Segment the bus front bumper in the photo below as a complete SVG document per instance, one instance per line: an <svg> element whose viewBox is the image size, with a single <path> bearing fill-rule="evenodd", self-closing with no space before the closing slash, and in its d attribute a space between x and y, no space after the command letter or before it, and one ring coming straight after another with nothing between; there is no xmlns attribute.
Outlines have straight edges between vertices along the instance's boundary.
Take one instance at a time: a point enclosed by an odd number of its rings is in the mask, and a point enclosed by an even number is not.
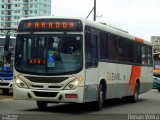
<svg viewBox="0 0 160 120"><path fill-rule="evenodd" d="M13 96L14 94L13 98L16 100L31 100L42 101L53 102L70 103L82 103L83 101L83 94L84 88L82 87L78 87L77 89L71 90L50 90L34 89L20 88L15 84L17 83L13 83Z"/></svg>

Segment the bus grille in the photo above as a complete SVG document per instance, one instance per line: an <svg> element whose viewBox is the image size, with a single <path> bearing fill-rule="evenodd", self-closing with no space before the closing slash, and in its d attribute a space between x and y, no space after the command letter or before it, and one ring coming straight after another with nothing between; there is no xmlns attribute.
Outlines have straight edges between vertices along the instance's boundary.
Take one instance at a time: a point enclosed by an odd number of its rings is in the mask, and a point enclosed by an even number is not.
<svg viewBox="0 0 160 120"><path fill-rule="evenodd" d="M8 83L0 83L0 86L8 86L10 84Z"/></svg>
<svg viewBox="0 0 160 120"><path fill-rule="evenodd" d="M25 76L26 78L32 82L39 83L60 83L67 79L69 78L67 77L49 77L51 78L47 77L37 77Z"/></svg>
<svg viewBox="0 0 160 120"><path fill-rule="evenodd" d="M44 92L34 91L35 96L40 97L56 97L58 93L59 92Z"/></svg>

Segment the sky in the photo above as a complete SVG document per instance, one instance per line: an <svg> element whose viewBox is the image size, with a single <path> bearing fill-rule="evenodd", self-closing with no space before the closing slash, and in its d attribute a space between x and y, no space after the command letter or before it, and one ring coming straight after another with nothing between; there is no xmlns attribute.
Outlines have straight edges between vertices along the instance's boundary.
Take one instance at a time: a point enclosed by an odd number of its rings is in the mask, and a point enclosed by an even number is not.
<svg viewBox="0 0 160 120"><path fill-rule="evenodd" d="M114 26L129 32L129 34L142 38L148 41L150 41L150 37L153 36L160 36L160 0L97 0L97 12L96 10L97 16L96 21L99 22L103 22ZM51 0L52 4L52 8L51 11L52 15L57 16L78 17L82 18L86 18L93 7L94 3L94 0ZM88 19L93 20L93 11L92 13Z"/></svg>

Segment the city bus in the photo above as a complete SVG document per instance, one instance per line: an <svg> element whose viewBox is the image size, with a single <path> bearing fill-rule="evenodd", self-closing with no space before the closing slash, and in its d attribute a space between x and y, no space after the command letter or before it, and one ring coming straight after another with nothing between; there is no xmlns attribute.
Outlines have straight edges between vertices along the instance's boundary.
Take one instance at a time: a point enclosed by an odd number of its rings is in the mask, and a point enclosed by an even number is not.
<svg viewBox="0 0 160 120"><path fill-rule="evenodd" d="M152 87L152 44L140 38L132 36L127 32L118 28L85 19L71 18L43 17L37 17L33 18L25 18L20 21L18 27L18 31L16 39L15 52L14 73L13 92L15 100L35 100L38 108L42 109L46 108L48 103L83 103L90 102L94 110L101 110L103 106L104 100L115 98L129 98L130 102L137 102L139 94L149 91Z"/></svg>
<svg viewBox="0 0 160 120"><path fill-rule="evenodd" d="M4 94L8 94L10 89L11 90L12 90L13 76L13 59L14 47L16 38L14 37L10 37L8 42L8 46L6 43L6 37L4 36L2 37L0 37L0 89L2 89L2 93ZM5 51L5 48L8 47L7 49L9 50Z"/></svg>
<svg viewBox="0 0 160 120"><path fill-rule="evenodd" d="M153 53L153 89L157 89L159 93L160 91L160 52L156 52L158 53Z"/></svg>

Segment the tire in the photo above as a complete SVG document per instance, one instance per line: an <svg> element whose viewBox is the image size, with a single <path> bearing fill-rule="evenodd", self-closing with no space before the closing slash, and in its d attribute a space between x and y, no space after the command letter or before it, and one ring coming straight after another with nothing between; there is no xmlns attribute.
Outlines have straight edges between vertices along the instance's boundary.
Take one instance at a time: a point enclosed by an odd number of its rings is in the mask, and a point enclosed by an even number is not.
<svg viewBox="0 0 160 120"><path fill-rule="evenodd" d="M100 84L98 90L98 95L97 100L94 104L95 111L100 111L102 109L103 105L103 99L104 97L103 96L104 92L103 94L102 84Z"/></svg>
<svg viewBox="0 0 160 120"><path fill-rule="evenodd" d="M8 95L9 93L9 89L2 89L2 93L5 95Z"/></svg>
<svg viewBox="0 0 160 120"><path fill-rule="evenodd" d="M131 101L129 102L136 103L138 101L139 97L139 86L138 82L136 82L134 94L133 96L130 96L129 100Z"/></svg>
<svg viewBox="0 0 160 120"><path fill-rule="evenodd" d="M37 101L37 105L39 109L43 110L47 108L47 102L45 101Z"/></svg>
<svg viewBox="0 0 160 120"><path fill-rule="evenodd" d="M158 92L160 92L160 88L158 88Z"/></svg>

